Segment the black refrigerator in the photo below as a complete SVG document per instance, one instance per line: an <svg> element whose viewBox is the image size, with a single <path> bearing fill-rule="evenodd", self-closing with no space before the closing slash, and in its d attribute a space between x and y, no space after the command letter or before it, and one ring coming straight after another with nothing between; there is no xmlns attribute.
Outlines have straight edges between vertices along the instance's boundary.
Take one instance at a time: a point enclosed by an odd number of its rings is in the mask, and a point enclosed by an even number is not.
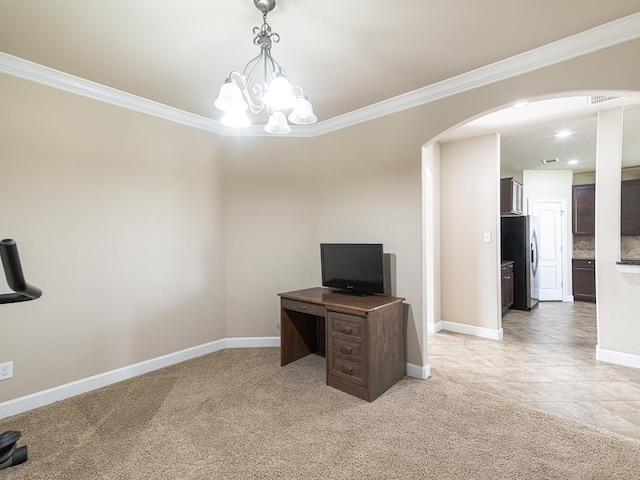
<svg viewBox="0 0 640 480"><path fill-rule="evenodd" d="M539 300L538 250L538 217L528 216L501 216L501 261L509 260L514 262L513 268L514 284L514 303L511 308L528 311L535 307Z"/></svg>

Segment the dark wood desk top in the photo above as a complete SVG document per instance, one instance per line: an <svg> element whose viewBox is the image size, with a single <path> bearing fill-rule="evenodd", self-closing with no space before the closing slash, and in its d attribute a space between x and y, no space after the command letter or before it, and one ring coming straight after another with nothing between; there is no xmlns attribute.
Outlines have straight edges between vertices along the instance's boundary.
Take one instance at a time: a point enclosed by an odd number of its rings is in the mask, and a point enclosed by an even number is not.
<svg viewBox="0 0 640 480"><path fill-rule="evenodd" d="M335 293L331 289L322 287L312 288L277 294L283 298L328 306L340 307L359 310L368 312L389 304L402 302L405 298L394 297L383 295L370 295L362 297L354 295Z"/></svg>

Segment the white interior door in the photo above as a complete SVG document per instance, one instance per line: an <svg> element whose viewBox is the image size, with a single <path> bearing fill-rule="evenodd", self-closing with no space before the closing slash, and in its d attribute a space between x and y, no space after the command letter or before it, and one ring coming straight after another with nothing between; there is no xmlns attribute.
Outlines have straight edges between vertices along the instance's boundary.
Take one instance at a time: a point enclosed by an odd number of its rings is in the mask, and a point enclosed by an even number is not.
<svg viewBox="0 0 640 480"><path fill-rule="evenodd" d="M529 214L539 218L539 228L538 235L539 239L538 258L539 293L539 301L563 301L563 283L564 279L563 264L563 219L565 199L529 199Z"/></svg>

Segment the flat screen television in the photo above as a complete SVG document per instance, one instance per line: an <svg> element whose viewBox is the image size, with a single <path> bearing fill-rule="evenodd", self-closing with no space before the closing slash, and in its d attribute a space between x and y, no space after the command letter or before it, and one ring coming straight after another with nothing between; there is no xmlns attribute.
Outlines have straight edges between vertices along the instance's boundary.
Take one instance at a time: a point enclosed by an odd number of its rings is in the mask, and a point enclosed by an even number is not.
<svg viewBox="0 0 640 480"><path fill-rule="evenodd" d="M338 292L364 296L384 292L383 249L383 244L346 244L324 243L320 245L321 251L322 286L333 288Z"/></svg>

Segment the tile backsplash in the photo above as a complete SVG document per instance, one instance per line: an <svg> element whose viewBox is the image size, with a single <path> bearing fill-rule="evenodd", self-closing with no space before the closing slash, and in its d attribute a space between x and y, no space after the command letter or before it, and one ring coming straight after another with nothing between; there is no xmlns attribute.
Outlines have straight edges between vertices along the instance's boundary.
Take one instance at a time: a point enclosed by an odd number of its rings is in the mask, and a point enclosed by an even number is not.
<svg viewBox="0 0 640 480"><path fill-rule="evenodd" d="M621 237L621 243L620 247L621 251L621 260L640 260L640 236L636 235L626 235Z"/></svg>
<svg viewBox="0 0 640 480"><path fill-rule="evenodd" d="M640 260L640 235L625 235L621 237L620 250L620 256L621 260ZM573 236L573 258L595 258L595 241L594 236L577 236Z"/></svg>
<svg viewBox="0 0 640 480"><path fill-rule="evenodd" d="M573 258L582 258L595 259L595 236L583 236L573 235Z"/></svg>

